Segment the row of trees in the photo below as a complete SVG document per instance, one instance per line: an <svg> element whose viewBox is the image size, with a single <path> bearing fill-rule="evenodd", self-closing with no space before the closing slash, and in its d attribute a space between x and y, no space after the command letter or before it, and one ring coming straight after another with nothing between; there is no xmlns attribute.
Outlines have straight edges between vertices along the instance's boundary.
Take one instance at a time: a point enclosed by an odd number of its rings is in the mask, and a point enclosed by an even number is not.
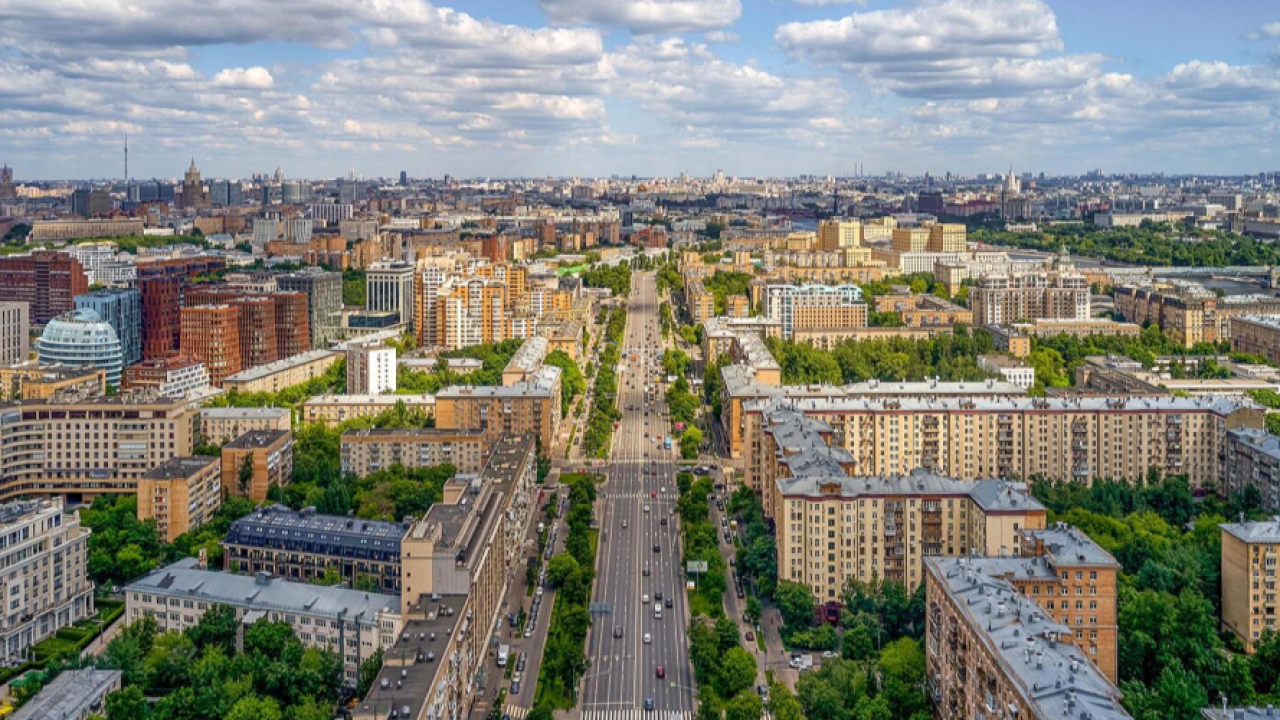
<svg viewBox="0 0 1280 720"><path fill-rule="evenodd" d="M523 343L521 339L516 338L496 343L488 343L442 352L439 356L435 367L431 372L415 371L400 365L397 372L397 394L437 394L441 388L456 385L481 386L494 386L502 384L502 371ZM463 374L448 368L447 360L463 358L481 360L482 368Z"/></svg>
<svg viewBox="0 0 1280 720"><path fill-rule="evenodd" d="M626 311L619 307L610 312L609 319L605 329L605 343L599 355L599 367L596 373L591 409L583 435L583 452L590 457L603 457L608 451L613 431L613 423L621 419L621 414L616 405L617 387L617 367L620 356L619 344L625 331Z"/></svg>
<svg viewBox="0 0 1280 720"><path fill-rule="evenodd" d="M1140 265L1200 267L1234 265L1280 265L1280 247L1233 233L1198 229L1190 226L1158 224L1147 221L1135 228L1098 229L1091 226L1056 226L1049 232L1011 232L988 229L972 230L969 240L1003 246L1054 252L1065 246L1071 253Z"/></svg>
<svg viewBox="0 0 1280 720"><path fill-rule="evenodd" d="M1125 705L1138 720L1195 720L1201 708L1215 703L1223 694L1234 704L1276 703L1280 698L1276 675L1280 666L1280 635L1268 636L1254 656L1239 655L1236 639L1219 635L1221 532L1217 524L1242 516L1255 519L1265 518L1256 491L1240 493L1225 501L1212 496L1197 502L1184 476L1162 477L1155 472L1135 482L1097 481L1090 488L1080 484L1033 480L1032 492L1050 511L1049 521L1063 520L1081 529L1119 561L1122 567L1118 591L1119 670Z"/></svg>
<svg viewBox="0 0 1280 720"><path fill-rule="evenodd" d="M260 392L242 393L234 388L206 402L205 407L234 407L241 408L264 407L294 407L314 395L346 392L346 369L345 360L338 360L321 374L305 382L285 388L277 392Z"/></svg>
<svg viewBox="0 0 1280 720"><path fill-rule="evenodd" d="M557 590L535 696L535 713L572 708L576 703L576 683L588 667L585 645L591 618L588 608L595 573L596 531L592 529L597 476L582 474L565 474L560 481L568 487L568 506L566 517L565 551L552 557L547 568L547 580Z"/></svg>
<svg viewBox="0 0 1280 720"><path fill-rule="evenodd" d="M631 289L631 267L626 263L621 262L611 265L601 265L582 271L581 278L585 287L602 288L609 288L614 297L626 295Z"/></svg>
<svg viewBox="0 0 1280 720"><path fill-rule="evenodd" d="M123 671L123 687L107 697L106 709L109 720L326 720L332 716L342 686L343 662L336 652L304 647L287 623L260 620L244 629L242 652L236 650L237 619L233 608L215 604L188 630L162 632L149 616L125 627L108 645L98 665Z"/></svg>

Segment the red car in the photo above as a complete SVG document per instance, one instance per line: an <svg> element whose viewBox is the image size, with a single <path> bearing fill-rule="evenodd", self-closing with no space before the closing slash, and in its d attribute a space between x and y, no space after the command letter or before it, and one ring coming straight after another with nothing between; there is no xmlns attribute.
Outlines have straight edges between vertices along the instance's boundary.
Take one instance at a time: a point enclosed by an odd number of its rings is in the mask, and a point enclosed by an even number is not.
<svg viewBox="0 0 1280 720"><path fill-rule="evenodd" d="M665 670L663 666L657 666L656 671L656 678L665 678Z"/></svg>

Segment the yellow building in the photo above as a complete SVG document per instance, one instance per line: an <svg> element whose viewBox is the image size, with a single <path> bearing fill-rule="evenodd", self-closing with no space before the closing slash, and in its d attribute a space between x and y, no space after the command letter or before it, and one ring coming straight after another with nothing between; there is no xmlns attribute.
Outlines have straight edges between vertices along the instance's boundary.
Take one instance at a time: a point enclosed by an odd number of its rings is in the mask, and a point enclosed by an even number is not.
<svg viewBox="0 0 1280 720"><path fill-rule="evenodd" d="M928 250L931 233L930 228L897 228L892 231L892 249L899 252L922 252Z"/></svg>
<svg viewBox="0 0 1280 720"><path fill-rule="evenodd" d="M685 295L686 304L694 325L700 324L716 315L715 300L713 295L706 290L701 280L686 280Z"/></svg>
<svg viewBox="0 0 1280 720"><path fill-rule="evenodd" d="M940 223L929 227L929 236L927 250L933 252L959 253L966 250L966 226L962 224Z"/></svg>
<svg viewBox="0 0 1280 720"><path fill-rule="evenodd" d="M835 251L845 248L855 248L863 246L862 226L860 222L834 219L820 221L818 229L818 249L825 251Z"/></svg>
<svg viewBox="0 0 1280 720"><path fill-rule="evenodd" d="M250 368L223 378L222 386L225 391L235 390L240 393L267 392L273 393L289 387L303 383L322 375L334 364L343 358L341 354L330 350L317 349L309 351L274 362Z"/></svg>
<svg viewBox="0 0 1280 720"><path fill-rule="evenodd" d="M1256 642L1266 633L1280 631L1277 619L1280 614L1280 602L1277 597L1277 566L1280 555L1280 520L1221 524L1221 582L1222 626L1236 635L1249 653L1254 652Z"/></svg>
<svg viewBox="0 0 1280 720"><path fill-rule="evenodd" d="M451 386L442 389L435 398L436 428L459 430L478 429L484 431L485 440L491 443L508 434L533 434L539 437L544 448L552 448L561 418L560 383L560 367L544 366L538 372L535 380L517 382L509 386Z"/></svg>
<svg viewBox="0 0 1280 720"><path fill-rule="evenodd" d="M293 463L293 435L291 431L278 431L251 431L223 446L221 453L221 469L222 485L228 496L247 497L257 502L265 501L272 486L283 487L290 482Z"/></svg>
<svg viewBox="0 0 1280 720"><path fill-rule="evenodd" d="M305 401L300 408L300 420L305 423L322 423L329 427L336 427L343 422L351 419L376 416L386 411L393 410L402 402L409 411L421 411L427 418L435 416L436 399L430 395L368 395L326 394L312 397Z"/></svg>
<svg viewBox="0 0 1280 720"><path fill-rule="evenodd" d="M449 430L433 428L394 429L380 428L347 429L342 435L340 442L341 469L344 474L350 473L362 477L398 464L406 469L424 468L447 463L453 465L457 473L473 474L480 471L488 454L488 447L482 430Z"/></svg>
<svg viewBox="0 0 1280 720"><path fill-rule="evenodd" d="M52 398L56 395L83 397L98 397L106 394L105 370L90 366L40 365L34 361L0 368L0 399L17 400L32 400Z"/></svg>
<svg viewBox="0 0 1280 720"><path fill-rule="evenodd" d="M160 537L170 544L179 536L197 528L213 519L222 502L221 464L218 457L193 456L172 458L148 472L138 481L137 502L137 516L140 521L155 519Z"/></svg>

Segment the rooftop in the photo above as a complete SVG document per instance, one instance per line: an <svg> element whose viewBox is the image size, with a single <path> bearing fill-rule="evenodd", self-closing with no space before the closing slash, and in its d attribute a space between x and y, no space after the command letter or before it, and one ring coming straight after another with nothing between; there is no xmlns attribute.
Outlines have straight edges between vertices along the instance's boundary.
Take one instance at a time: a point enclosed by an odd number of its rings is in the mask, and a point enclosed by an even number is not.
<svg viewBox="0 0 1280 720"><path fill-rule="evenodd" d="M427 394L419 395L408 395L386 394L381 395L361 394L325 394L315 396L307 400L302 404L307 405L338 404L343 405L377 405L394 406L401 401L410 406L421 405L434 405L435 397Z"/></svg>
<svg viewBox="0 0 1280 720"><path fill-rule="evenodd" d="M262 575L249 576L199 569L196 558L186 558L170 565L156 570L125 587L127 593L140 592L257 609L270 609L332 618L361 619L371 623L378 613L399 613L399 597L333 586L320 586L308 583L293 582Z"/></svg>
<svg viewBox="0 0 1280 720"><path fill-rule="evenodd" d="M324 359L328 357L338 355L334 351L322 349L315 349L264 365L256 366L224 378L224 382L247 382L264 378L277 373Z"/></svg>
<svg viewBox="0 0 1280 720"><path fill-rule="evenodd" d="M1245 543L1274 544L1280 543L1280 515L1267 521L1254 521L1238 523L1226 523L1220 524L1220 528Z"/></svg>
<svg viewBox="0 0 1280 720"><path fill-rule="evenodd" d="M1206 720L1280 720L1280 710L1272 706L1260 707L1249 707L1221 708L1206 708L1201 710L1202 717Z"/></svg>
<svg viewBox="0 0 1280 720"><path fill-rule="evenodd" d="M123 671L89 668L76 670L66 670L46 686L33 698L12 716L10 720L51 720L79 717L109 693L119 682Z"/></svg>
<svg viewBox="0 0 1280 720"><path fill-rule="evenodd" d="M287 430L251 430L244 433L234 440L224 445L223 449L251 449L271 446L292 433Z"/></svg>
<svg viewBox="0 0 1280 720"><path fill-rule="evenodd" d="M461 437L479 439L485 435L485 429L462 429L416 428L403 429L393 428L361 428L359 429L347 429L342 433L341 440L343 442L366 438L373 440L382 439L394 439L407 441L418 440L426 441L438 439L445 440Z"/></svg>
<svg viewBox="0 0 1280 720"><path fill-rule="evenodd" d="M457 624L465 627L468 621L461 615L467 600L467 595L443 595L414 607L401 632L400 636L392 647L384 649L384 663L368 694L357 705L358 716L388 717L391 711L408 707L410 711L401 717L418 717L426 699L430 694L430 686L439 670L448 668L448 660L443 655ZM388 683L385 689L381 686L384 680Z"/></svg>
<svg viewBox="0 0 1280 720"><path fill-rule="evenodd" d="M193 477L204 471L211 466L220 466L220 457L192 456L190 457L174 457L162 463L146 473L142 478L147 479L184 479Z"/></svg>
<svg viewBox="0 0 1280 720"><path fill-rule="evenodd" d="M884 476L808 475L798 478L779 478L775 481L781 494L786 497L802 497L816 498L835 494L845 499L864 496L929 495L967 496L986 512L1031 511L1044 511L1045 507L1030 495L1025 484L998 479L959 480L917 468L908 475L898 476Z"/></svg>
<svg viewBox="0 0 1280 720"><path fill-rule="evenodd" d="M1232 322L1241 321L1263 326L1273 329L1280 330L1280 316L1274 315L1245 315L1232 318ZM1276 298L1267 298L1274 300Z"/></svg>
<svg viewBox="0 0 1280 720"><path fill-rule="evenodd" d="M537 372L533 380L516 382L509 386L448 386L439 391L436 398L456 399L462 397L549 397L561 373L561 369L553 365L544 365Z"/></svg>
<svg viewBox="0 0 1280 720"><path fill-rule="evenodd" d="M972 397L951 397L956 393L936 390L941 396L905 393L900 397L877 397L840 391L845 388L833 388L838 393L817 397L791 396L784 398L763 398L754 400L745 406L747 411L760 411L785 405L804 412L820 412L901 410L926 412L993 411L1024 412L1034 411L1080 413L1112 411L1145 412L1210 412L1225 416L1242 409L1256 407L1251 403L1210 396L1184 397L1167 396L1121 397L986 397L976 394ZM982 383L967 383L970 388L982 388ZM993 383L997 386L1007 383Z"/></svg>
<svg viewBox="0 0 1280 720"><path fill-rule="evenodd" d="M293 539L314 538L319 533L319 541L327 545L362 546L374 542L379 549L398 553L400 540L408 529L409 524L318 514L313 507L295 511L283 505L276 504L258 508L253 512L233 522L226 537L228 543L242 543L255 539L279 538L283 543Z"/></svg>
<svg viewBox="0 0 1280 720"><path fill-rule="evenodd" d="M926 569L947 592L977 638L1005 669L1013 687L1032 711L1032 718L1076 718L1083 720L1122 720L1132 718L1120 705L1121 693L1076 646L1061 638L1071 638L1071 629L1055 622L1033 601L1022 596L1007 579L988 576L979 565L965 558L926 557ZM1023 716L1012 708L1009 714Z"/></svg>
<svg viewBox="0 0 1280 720"><path fill-rule="evenodd" d="M291 411L287 408L267 407L245 408L227 407L229 408L202 408L200 412L202 417L207 419L224 420L241 420L266 418L277 419L289 415Z"/></svg>
<svg viewBox="0 0 1280 720"><path fill-rule="evenodd" d="M546 337L536 336L526 339L509 361L504 371L516 371L531 372L537 370L542 364L548 352L549 342Z"/></svg>
<svg viewBox="0 0 1280 720"><path fill-rule="evenodd" d="M1083 566L1102 566L1119 568L1119 564L1114 557L1081 531L1073 526L1060 522L1043 529L1023 529L1023 535L1043 544L1044 554L1054 565Z"/></svg>

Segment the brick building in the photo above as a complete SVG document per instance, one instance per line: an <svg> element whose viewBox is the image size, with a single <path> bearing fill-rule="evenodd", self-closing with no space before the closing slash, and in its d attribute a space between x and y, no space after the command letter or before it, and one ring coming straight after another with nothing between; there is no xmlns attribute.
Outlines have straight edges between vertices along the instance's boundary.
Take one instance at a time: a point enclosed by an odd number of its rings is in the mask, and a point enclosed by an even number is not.
<svg viewBox="0 0 1280 720"><path fill-rule="evenodd" d="M30 305L30 322L37 325L46 323L55 317L74 309L74 296L88 293L88 279L79 261L64 253L46 250L38 250L29 254L0 257L0 287L5 288L6 300L25 302Z"/></svg>

